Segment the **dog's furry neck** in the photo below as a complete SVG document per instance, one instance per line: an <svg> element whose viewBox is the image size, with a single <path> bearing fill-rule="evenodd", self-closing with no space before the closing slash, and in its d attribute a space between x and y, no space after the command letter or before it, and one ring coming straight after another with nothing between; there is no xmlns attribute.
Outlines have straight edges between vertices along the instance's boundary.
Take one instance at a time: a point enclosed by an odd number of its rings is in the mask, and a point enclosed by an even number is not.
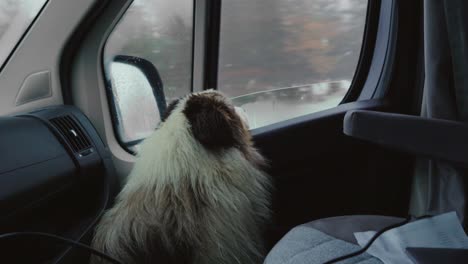
<svg viewBox="0 0 468 264"><path fill-rule="evenodd" d="M190 128L190 121L184 111L186 103L182 102L172 110L171 116L149 137L142 144L139 156L125 186L118 197L115 206L106 213L97 231L93 244L112 255L128 263L148 263L154 259L161 261L159 250L164 252L169 263L258 263L262 257L261 227L269 217L269 194L270 182L268 176L259 169L259 164L263 164L263 160L253 147L249 138L243 138L242 146L217 149L208 149L195 138Z"/></svg>
<svg viewBox="0 0 468 264"><path fill-rule="evenodd" d="M175 183L189 176L191 181L208 181L204 184L209 184L219 176L218 173L225 170L234 173L241 168L249 168L252 166L262 166L264 162L263 158L256 152L252 145L250 137L242 139L242 146L239 148L234 147L228 148L215 152L208 150L199 142L194 137L190 129L190 123L183 111L183 106L180 106L171 113L171 118L164 123L164 126L160 126L152 135L145 140L140 149L140 154L130 177L133 181L129 182L130 188L133 184L156 185Z"/></svg>

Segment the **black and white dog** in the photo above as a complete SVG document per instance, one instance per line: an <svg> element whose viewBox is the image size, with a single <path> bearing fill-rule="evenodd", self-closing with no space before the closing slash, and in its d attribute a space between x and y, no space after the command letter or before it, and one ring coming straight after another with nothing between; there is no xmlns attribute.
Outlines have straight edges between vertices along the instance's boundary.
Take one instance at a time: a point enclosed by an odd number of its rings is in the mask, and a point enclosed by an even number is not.
<svg viewBox="0 0 468 264"><path fill-rule="evenodd" d="M266 162L253 146L248 127L242 116L223 95L213 90L191 94L170 104L162 121L152 135L145 140L141 147L139 156L125 186L119 195L114 206L104 215L97 228L92 246L128 264L139 263L166 264L170 263L203 264L239 264L262 263L264 255L263 233L270 216L270 195L271 179L262 170ZM105 263L103 259L93 258L92 263Z"/></svg>

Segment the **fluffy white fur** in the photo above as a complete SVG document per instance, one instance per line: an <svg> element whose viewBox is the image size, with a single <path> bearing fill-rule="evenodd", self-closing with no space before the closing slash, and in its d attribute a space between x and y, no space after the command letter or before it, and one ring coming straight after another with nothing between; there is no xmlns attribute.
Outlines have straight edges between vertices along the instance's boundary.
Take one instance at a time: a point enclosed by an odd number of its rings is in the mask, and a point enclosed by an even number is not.
<svg viewBox="0 0 468 264"><path fill-rule="evenodd" d="M135 263L135 258L131 253L131 248L137 248L146 254L155 254L148 242L156 240L171 254L178 254L178 244L182 241L184 245L190 245L191 251L190 263L199 264L238 264L261 263L264 255L263 236L264 227L269 217L270 193L270 180L268 176L248 160L242 152L235 147L219 153L214 153L204 148L191 134L188 121L182 111L187 98L181 100L168 119L142 144L139 156L125 186L117 198L115 205L106 213L98 226L93 242L94 247L128 264ZM94 258L92 263L101 263L98 258ZM262 157L252 148L257 158Z"/></svg>

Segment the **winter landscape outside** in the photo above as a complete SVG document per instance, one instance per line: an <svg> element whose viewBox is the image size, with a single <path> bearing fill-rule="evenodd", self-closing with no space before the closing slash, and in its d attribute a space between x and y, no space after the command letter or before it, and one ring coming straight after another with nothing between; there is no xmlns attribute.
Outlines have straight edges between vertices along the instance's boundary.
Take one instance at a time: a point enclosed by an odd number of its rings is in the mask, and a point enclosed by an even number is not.
<svg viewBox="0 0 468 264"><path fill-rule="evenodd" d="M219 73L218 89L231 96L235 96L234 102L244 108L248 115L251 127L254 128L333 107L339 104L349 88L359 58L366 16L367 0L355 0L237 0L222 2Z"/></svg>
<svg viewBox="0 0 468 264"><path fill-rule="evenodd" d="M303 115L331 108L339 104L348 90L354 75L360 54L366 17L367 0L222 0L218 77L218 89L233 99L235 104L242 107L248 113L251 129ZM111 67L113 58L117 55L132 55L147 59L156 66L162 78L168 102L191 91L194 0L135 0L115 27L105 46L103 60L107 77L111 84L118 114L121 139L126 142L143 138L154 129L159 120L158 112L151 92L144 81L133 80L129 73L122 72L126 67ZM44 1L6 0L0 2L0 40L6 43L5 36L13 31L12 21L24 21L26 16L31 20Z"/></svg>

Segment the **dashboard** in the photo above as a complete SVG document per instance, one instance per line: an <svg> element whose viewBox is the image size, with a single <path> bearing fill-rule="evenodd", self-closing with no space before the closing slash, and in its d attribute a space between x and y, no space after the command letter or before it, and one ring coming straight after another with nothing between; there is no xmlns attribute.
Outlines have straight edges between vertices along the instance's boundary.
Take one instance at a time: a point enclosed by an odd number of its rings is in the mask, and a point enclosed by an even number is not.
<svg viewBox="0 0 468 264"><path fill-rule="evenodd" d="M118 190L118 183L109 153L90 121L76 108L71 106L54 106L19 115L0 118L0 212L0 233L28 231L47 232L85 243L89 243L92 236L93 228L102 212L111 205L112 200ZM84 263L87 259L87 254L72 249L68 246L42 241L38 239L18 238L0 241L0 263ZM21 254L27 249L27 254Z"/></svg>

